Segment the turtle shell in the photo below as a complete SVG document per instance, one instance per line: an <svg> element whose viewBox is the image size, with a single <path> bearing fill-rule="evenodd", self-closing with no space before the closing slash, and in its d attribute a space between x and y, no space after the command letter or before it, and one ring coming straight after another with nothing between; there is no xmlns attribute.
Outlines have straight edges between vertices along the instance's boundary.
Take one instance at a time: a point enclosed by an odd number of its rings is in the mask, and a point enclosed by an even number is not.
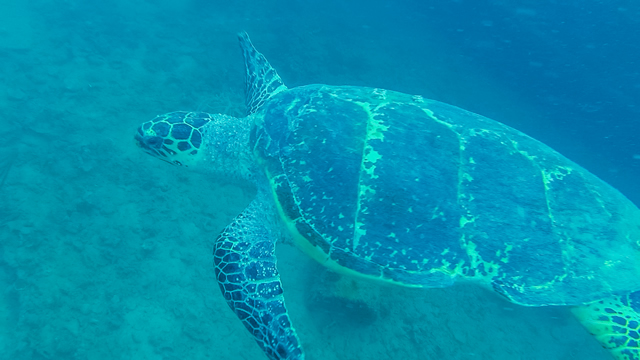
<svg viewBox="0 0 640 360"><path fill-rule="evenodd" d="M308 85L277 94L255 115L255 126L251 138L254 153L265 170L282 218L298 244L309 254L330 267L408 286L439 287L450 285L459 277L480 280L511 300L524 305L565 305L589 302L613 293L640 290L640 211L618 191L547 146L508 126L454 106L401 93L371 88Z"/></svg>

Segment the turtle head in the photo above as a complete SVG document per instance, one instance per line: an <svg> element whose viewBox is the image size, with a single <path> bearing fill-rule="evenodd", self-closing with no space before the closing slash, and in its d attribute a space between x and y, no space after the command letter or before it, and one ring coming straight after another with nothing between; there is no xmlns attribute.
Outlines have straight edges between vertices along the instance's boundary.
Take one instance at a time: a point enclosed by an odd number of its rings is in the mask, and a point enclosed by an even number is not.
<svg viewBox="0 0 640 360"><path fill-rule="evenodd" d="M217 180L244 178L251 176L249 172L252 162L252 157L248 145L250 130L252 122L247 118L240 119L225 115L200 112L172 112L158 116L153 119L142 124L136 131L135 138L136 144L147 153L164 161L177 166L192 168L196 171L216 175Z"/></svg>
<svg viewBox="0 0 640 360"><path fill-rule="evenodd" d="M147 153L164 161L178 166L191 167L196 164L202 156L204 149L203 137L206 127L212 119L212 115L207 113L197 112L173 112L160 115L151 120L144 123L138 128L135 137L136 143Z"/></svg>

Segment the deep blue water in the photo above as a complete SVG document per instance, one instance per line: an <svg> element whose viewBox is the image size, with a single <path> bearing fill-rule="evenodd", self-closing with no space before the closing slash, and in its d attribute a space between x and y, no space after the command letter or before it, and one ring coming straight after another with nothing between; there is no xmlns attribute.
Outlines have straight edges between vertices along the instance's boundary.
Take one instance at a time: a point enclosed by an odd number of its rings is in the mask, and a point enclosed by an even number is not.
<svg viewBox="0 0 640 360"><path fill-rule="evenodd" d="M640 5L629 1L511 1L489 0L445 1L291 1L229 2L200 0L92 1L1 0L0 11L0 173L0 359L260 359L262 354L223 301L212 276L210 249L216 234L250 201L251 191L228 185L217 187L206 177L172 168L141 153L131 138L137 125L161 113L176 110L198 110L239 115L243 112L243 67L235 33L245 30L290 87L314 83L380 87L441 100L496 119L541 140L620 190L636 204L640 204L640 70ZM433 290L394 288L334 277L285 243L279 260L289 307L310 359L514 359L605 359L608 355L564 308L522 308L508 303L487 291L463 286Z"/></svg>

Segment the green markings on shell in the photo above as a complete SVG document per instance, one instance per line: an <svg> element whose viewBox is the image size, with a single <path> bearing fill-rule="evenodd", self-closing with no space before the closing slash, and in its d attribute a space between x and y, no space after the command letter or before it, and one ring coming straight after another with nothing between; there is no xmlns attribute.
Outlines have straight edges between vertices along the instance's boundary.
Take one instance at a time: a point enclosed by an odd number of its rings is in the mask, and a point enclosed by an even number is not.
<svg viewBox="0 0 640 360"><path fill-rule="evenodd" d="M264 110L265 122L256 122L257 129L269 135L261 153L281 215L297 243L317 260L335 269L355 272L368 277L414 286L446 286L459 276L491 284L497 291L513 301L524 305L571 304L591 300L614 289L622 289L631 281L615 275L634 266L605 242L624 225L630 254L636 252L636 245L637 222L622 222L614 216L621 213L634 215L625 218L639 218L634 207L622 208L615 203L621 197L589 176L587 172L536 141L503 125L464 110L430 100L419 102L408 100L406 96L367 88L308 86L277 95Z"/></svg>
<svg viewBox="0 0 640 360"><path fill-rule="evenodd" d="M571 174L573 170L571 167L557 165L553 168L545 169L547 168L542 168L538 165L542 159L535 155L531 155L528 151L520 149L517 141L511 139L511 143L515 151L529 160L539 169L540 169L542 180L544 184L545 196L547 204L547 212L552 222L556 222L553 215L553 206L550 202L550 198L552 190L551 183L556 180L561 182L566 176Z"/></svg>
<svg viewBox="0 0 640 360"><path fill-rule="evenodd" d="M430 109L425 107L421 107L421 110L426 113L427 117L440 124L445 126L450 129L459 136L461 135L456 131L455 130L455 126L452 124L448 122L444 121L440 119L436 116L435 115L434 111L430 110Z"/></svg>
<svg viewBox="0 0 640 360"><path fill-rule="evenodd" d="M463 234L461 241L461 246L468 254L470 262L469 266L473 269L482 269L485 271L480 271L474 272L470 278L482 278L489 281L492 277L497 276L501 265L509 262L509 252L513 250L514 246L511 244L506 243L504 249L498 249L495 253L495 255L491 261L484 260L483 258L477 249L477 245L474 241L467 240L466 236Z"/></svg>
<svg viewBox="0 0 640 360"><path fill-rule="evenodd" d="M458 152L451 155L458 157L457 192L457 203L460 210L459 217L459 244L466 254L468 259L455 264L455 272L466 277L490 281L494 278L509 277L512 284L517 281L517 276L505 273L504 265L509 263L512 254L520 254L524 249L519 242L527 243L527 239L512 238L510 243L506 237L504 243L487 241L487 228L488 216L500 216L501 211L505 211L510 217L514 217L514 211L502 204L491 204L488 197L493 195L487 191L489 186L498 186L508 179L499 179L502 175L498 170L491 181L491 169L486 165L500 159L500 155L486 158L486 151L494 151L498 154L505 154L504 161L516 163L521 162L523 166L536 169L541 190L544 174L539 165L539 159L518 148L517 138L520 134L504 132L502 127L496 127L491 124L485 128L482 122L475 123L473 127L463 126L451 120L435 110L423 108L424 113L431 119L449 129L458 141ZM561 179L563 175L571 170L560 167L548 175L550 179ZM494 150L484 149L483 144L489 144L496 147ZM547 280L556 283L563 274L558 274L560 275ZM550 286L546 282L536 284L543 287ZM550 217L551 204L545 212ZM475 182L475 176L479 177L480 183ZM522 213L520 217L525 218L527 214ZM523 210L515 209L516 213Z"/></svg>
<svg viewBox="0 0 640 360"><path fill-rule="evenodd" d="M460 129L454 125L437 117L433 111L423 107L422 109L427 117L449 129L455 136L458 140L458 150L459 162L457 178L458 182L457 187L457 202L461 209L461 213L459 221L459 226L461 230L459 243L461 247L467 254L469 263L465 264L464 259L456 264L453 271L457 274L472 278L476 277L483 278L489 278L497 275L500 265L493 261L485 261L477 249L477 244L473 242L463 229L466 226L474 226L477 218L465 204L472 202L474 198L473 194L466 191L467 185L474 181L473 177L465 168L462 164L466 164L472 168L475 164L474 159L466 154L467 144L466 138L460 133L466 129ZM508 262L508 253L513 247L504 248L505 256L500 258L501 250L498 250L494 256L502 262ZM483 134L490 131L483 129L467 129L467 135L471 137ZM451 269L451 264L447 263L443 261L441 271L445 268ZM484 269L484 271L474 271L479 269Z"/></svg>
<svg viewBox="0 0 640 360"><path fill-rule="evenodd" d="M360 172L358 202L356 210L355 227L353 242L353 251L358 246L360 238L366 235L365 224L358 220L359 214L368 214L368 210L366 204L369 200L375 197L376 191L373 186L364 184L363 177L367 177L370 179L375 179L379 177L375 174L376 162L382 159L382 155L375 148L376 142L384 142L384 133L390 128L382 120L376 117L378 109L389 104L385 102L379 104L372 110L371 103L349 100L362 108L367 117L366 135L363 144L364 146L362 152L363 154L360 166Z"/></svg>

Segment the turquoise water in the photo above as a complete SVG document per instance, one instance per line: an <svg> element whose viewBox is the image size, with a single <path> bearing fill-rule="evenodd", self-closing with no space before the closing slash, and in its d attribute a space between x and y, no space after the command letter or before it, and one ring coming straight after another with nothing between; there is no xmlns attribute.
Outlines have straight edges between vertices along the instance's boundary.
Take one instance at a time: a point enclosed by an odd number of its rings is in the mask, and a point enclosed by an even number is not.
<svg viewBox="0 0 640 360"><path fill-rule="evenodd" d="M263 359L262 353L221 297L212 270L211 246L219 231L250 202L251 190L228 185L218 187L205 176L186 172L145 155L134 145L133 134L138 124L169 110L196 110L240 116L243 112L243 67L235 33L245 29L290 87L312 83L368 85L422 95L458 105L509 124L547 143L621 190L636 204L640 203L640 143L640 77L637 68L640 7L614 2L559 5L554 1L521 1L506 6L502 1L409 2L275 1L220 3L205 1L33 1L1 0L0 5L0 147L0 321L0 359ZM487 291L463 284L445 289L405 289L363 282L328 273L287 243L279 244L279 265L291 315L309 359L604 359L610 357L564 308L521 308Z"/></svg>

